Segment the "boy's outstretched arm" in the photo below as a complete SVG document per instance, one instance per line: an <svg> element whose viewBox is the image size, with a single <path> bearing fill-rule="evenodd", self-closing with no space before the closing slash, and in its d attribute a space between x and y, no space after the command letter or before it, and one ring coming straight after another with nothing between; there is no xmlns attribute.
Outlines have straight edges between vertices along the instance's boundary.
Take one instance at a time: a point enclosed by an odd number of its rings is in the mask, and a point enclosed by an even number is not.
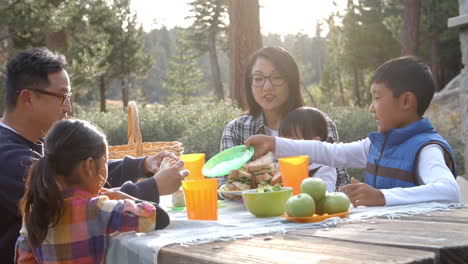
<svg viewBox="0 0 468 264"><path fill-rule="evenodd" d="M382 206L386 205L386 201L384 196L382 192L378 189L376 189L369 185L361 182L352 177L351 180L351 184L345 186L339 189L340 192L344 192L349 198L354 207L361 206Z"/></svg>
<svg viewBox="0 0 468 264"><path fill-rule="evenodd" d="M261 135L253 135L255 136L250 136L247 140L243 141L247 148L251 146L253 146L255 150L254 156L252 157L257 158L258 158L264 155L269 152L275 152L275 137L271 136Z"/></svg>

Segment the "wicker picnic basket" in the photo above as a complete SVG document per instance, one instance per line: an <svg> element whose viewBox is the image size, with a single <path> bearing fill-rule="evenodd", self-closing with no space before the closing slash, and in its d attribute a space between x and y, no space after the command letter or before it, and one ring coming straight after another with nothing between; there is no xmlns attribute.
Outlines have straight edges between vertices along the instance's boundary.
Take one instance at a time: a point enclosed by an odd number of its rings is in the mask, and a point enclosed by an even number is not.
<svg viewBox="0 0 468 264"><path fill-rule="evenodd" d="M138 111L136 103L132 101L128 106L128 145L109 146L109 159L121 159L127 156L140 157L152 155L157 153L161 151L168 151L173 153L178 156L183 155L183 147L182 143L177 141L159 142L147 142L143 143L142 138L139 122Z"/></svg>

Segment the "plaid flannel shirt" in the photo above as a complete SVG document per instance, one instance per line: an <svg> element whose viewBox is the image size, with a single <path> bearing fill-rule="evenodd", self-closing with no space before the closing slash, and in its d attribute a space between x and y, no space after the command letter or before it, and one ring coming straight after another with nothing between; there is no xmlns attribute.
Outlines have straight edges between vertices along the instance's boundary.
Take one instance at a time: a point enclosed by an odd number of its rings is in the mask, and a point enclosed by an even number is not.
<svg viewBox="0 0 468 264"><path fill-rule="evenodd" d="M15 263L45 263L49 264L94 263L104 263L109 235L114 232L125 232L129 231L146 232L155 230L156 216L156 210L153 204L146 202L137 203L129 200L110 200L105 196L94 196L87 192L80 190L67 190L63 215L56 226L50 227L46 236L40 247L36 248L31 248L26 229L24 223L16 243L15 256Z"/></svg>
<svg viewBox="0 0 468 264"><path fill-rule="evenodd" d="M225 128L221 140L221 145L220 150L222 151L233 146L242 145L247 138L253 135L260 134L267 134L263 114L258 115L260 116L255 117L251 115L244 115L237 118L228 123ZM337 190L342 187L350 183L350 179L348 173L343 169L337 169L337 177L336 188ZM333 142L339 142L338 132L335 125L331 119L325 114L324 114L328 124L328 134L329 138L333 139Z"/></svg>

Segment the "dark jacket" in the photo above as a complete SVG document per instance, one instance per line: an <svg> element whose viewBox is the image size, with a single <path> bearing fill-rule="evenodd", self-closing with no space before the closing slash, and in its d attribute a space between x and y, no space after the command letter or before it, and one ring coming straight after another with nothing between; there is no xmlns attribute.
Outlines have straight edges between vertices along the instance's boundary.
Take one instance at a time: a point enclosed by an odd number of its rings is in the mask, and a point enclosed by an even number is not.
<svg viewBox="0 0 468 264"><path fill-rule="evenodd" d="M24 193L26 173L33 160L43 157L43 143L41 140L35 143L33 143L20 135L0 125L0 211L2 215L0 218L0 258L2 263L13 263L15 242L19 234L22 222L18 206L19 201ZM135 159L127 157L123 160L115 160L109 161L109 172L108 181L111 185L105 187L115 187L122 186L121 191L143 200L159 203L159 192L155 181L151 178L138 183L131 182L143 176L141 170L141 166L144 158ZM169 219L166 214L162 209L158 208L158 222L163 221L166 223L157 223L160 227L168 225Z"/></svg>

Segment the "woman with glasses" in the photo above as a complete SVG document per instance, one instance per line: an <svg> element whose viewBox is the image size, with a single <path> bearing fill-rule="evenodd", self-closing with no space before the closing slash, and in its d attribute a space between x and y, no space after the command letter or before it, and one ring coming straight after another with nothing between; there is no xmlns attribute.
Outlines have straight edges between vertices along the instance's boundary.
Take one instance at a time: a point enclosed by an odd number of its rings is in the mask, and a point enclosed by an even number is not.
<svg viewBox="0 0 468 264"><path fill-rule="evenodd" d="M288 112L305 105L304 104L300 88L300 77L298 67L292 56L283 48L276 46L268 46L258 50L252 55L246 68L245 77L245 92L248 108L248 112L244 115L240 116L228 123L223 132L221 143L221 151L234 146L243 144L246 139L252 135L261 134L275 136L279 136L278 132L281 121ZM337 182L337 188L349 184L349 177L344 169L338 169ZM339 142L338 135L335 124L326 116L328 124L328 136L335 142Z"/></svg>

